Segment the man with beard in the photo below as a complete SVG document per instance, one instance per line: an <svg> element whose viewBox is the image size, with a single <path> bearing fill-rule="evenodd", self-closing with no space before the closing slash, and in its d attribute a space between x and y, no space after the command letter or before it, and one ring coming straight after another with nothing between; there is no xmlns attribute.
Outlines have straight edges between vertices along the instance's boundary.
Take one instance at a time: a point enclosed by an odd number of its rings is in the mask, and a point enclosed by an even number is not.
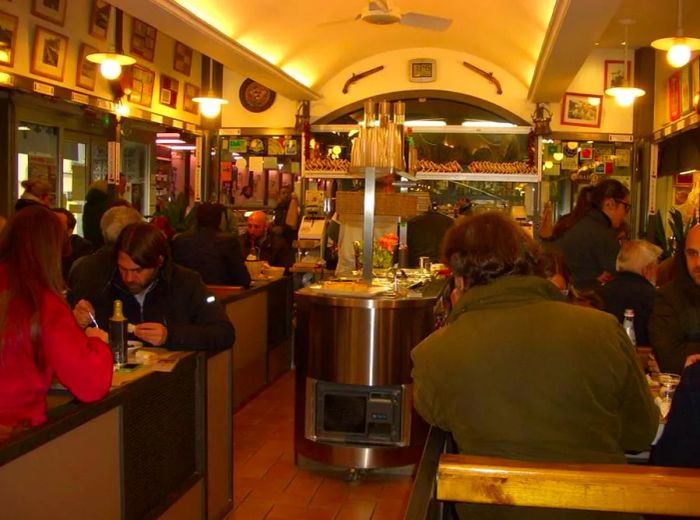
<svg viewBox="0 0 700 520"><path fill-rule="evenodd" d="M118 299L123 302L123 313L133 328L133 335L138 339L153 346L164 347L173 350L194 350L221 349L231 347L235 339L235 332L222 307L207 290L199 274L172 262L166 239L156 227L146 223L135 223L125 227L119 236L115 248L116 268L100 293L92 297L92 302L81 298L74 309L74 314L80 325L89 326L93 315L101 328L106 328L113 309L113 302Z"/></svg>
<svg viewBox="0 0 700 520"><path fill-rule="evenodd" d="M695 225L687 234L684 247L680 248L675 259L675 274L673 280L658 291L649 321L649 337L659 366L662 371L680 374L683 369L686 358L691 354L700 353L700 225Z"/></svg>

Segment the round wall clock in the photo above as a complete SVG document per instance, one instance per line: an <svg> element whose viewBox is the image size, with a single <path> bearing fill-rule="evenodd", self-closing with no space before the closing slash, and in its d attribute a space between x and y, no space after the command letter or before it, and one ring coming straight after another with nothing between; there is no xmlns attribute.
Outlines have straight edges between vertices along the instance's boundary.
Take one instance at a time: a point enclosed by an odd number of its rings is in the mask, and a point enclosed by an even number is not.
<svg viewBox="0 0 700 520"><path fill-rule="evenodd" d="M239 98L243 107L249 111L254 112L262 112L271 107L274 102L276 97L276 93L263 85L248 78L242 84L239 91Z"/></svg>

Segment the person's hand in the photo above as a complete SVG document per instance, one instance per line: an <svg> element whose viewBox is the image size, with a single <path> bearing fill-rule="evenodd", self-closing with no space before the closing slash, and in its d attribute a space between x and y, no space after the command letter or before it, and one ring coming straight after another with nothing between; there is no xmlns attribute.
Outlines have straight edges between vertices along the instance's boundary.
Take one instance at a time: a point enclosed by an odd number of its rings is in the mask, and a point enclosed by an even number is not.
<svg viewBox="0 0 700 520"><path fill-rule="evenodd" d="M685 368L697 362L700 362L700 354L693 354L689 356L688 356L685 361L684 368Z"/></svg>
<svg viewBox="0 0 700 520"><path fill-rule="evenodd" d="M76 320L80 327L84 329L91 325L94 325L92 316L94 316L94 309L91 303L87 300L81 299L76 305L73 310L73 314Z"/></svg>
<svg viewBox="0 0 700 520"><path fill-rule="evenodd" d="M85 329L85 334L89 337L96 337L100 339L107 344L109 342L108 333L100 328L94 327L89 327Z"/></svg>
<svg viewBox="0 0 700 520"><path fill-rule="evenodd" d="M614 277L613 275L606 271L603 271L597 278L598 282L603 285L611 281Z"/></svg>
<svg viewBox="0 0 700 520"><path fill-rule="evenodd" d="M166 342L168 334L167 328L163 324L152 322L145 323L142 323L135 326L134 335L138 338L154 346L161 346Z"/></svg>

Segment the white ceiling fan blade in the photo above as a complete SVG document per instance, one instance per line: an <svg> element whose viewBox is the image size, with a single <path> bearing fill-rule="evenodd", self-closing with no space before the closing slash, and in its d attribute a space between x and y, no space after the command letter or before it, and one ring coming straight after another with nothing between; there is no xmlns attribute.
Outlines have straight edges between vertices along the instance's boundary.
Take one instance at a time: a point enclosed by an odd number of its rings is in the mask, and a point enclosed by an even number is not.
<svg viewBox="0 0 700 520"><path fill-rule="evenodd" d="M390 10L389 7L388 2L385 0L370 0L369 2L368 9L371 10L387 12Z"/></svg>
<svg viewBox="0 0 700 520"><path fill-rule="evenodd" d="M420 28L437 31L445 31L451 25L452 21L451 19L427 15L410 12L402 15L400 22L401 25L403 25Z"/></svg>

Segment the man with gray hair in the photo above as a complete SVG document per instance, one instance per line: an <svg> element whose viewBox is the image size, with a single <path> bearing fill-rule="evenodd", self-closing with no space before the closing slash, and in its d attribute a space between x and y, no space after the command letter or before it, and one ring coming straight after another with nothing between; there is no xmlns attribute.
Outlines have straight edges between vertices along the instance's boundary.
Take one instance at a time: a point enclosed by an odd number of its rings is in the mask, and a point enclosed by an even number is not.
<svg viewBox="0 0 700 520"><path fill-rule="evenodd" d="M101 292L104 288L104 280L110 280L113 272L116 268L114 247L123 228L132 223L142 222L143 220L139 212L132 207L122 206L115 206L106 211L102 216L100 222L100 228L105 244L92 254L76 260L70 270L67 281L68 289L68 299L72 306L81 299L89 300Z"/></svg>
<svg viewBox="0 0 700 520"><path fill-rule="evenodd" d="M615 278L603 286L599 292L604 301L604 306L603 310L616 316L621 323L624 318L625 309L632 309L634 313L634 325L637 344L646 346L650 345L647 325L652 309L656 291L655 287L659 256L662 248L644 240L630 240L623 244L617 256Z"/></svg>

